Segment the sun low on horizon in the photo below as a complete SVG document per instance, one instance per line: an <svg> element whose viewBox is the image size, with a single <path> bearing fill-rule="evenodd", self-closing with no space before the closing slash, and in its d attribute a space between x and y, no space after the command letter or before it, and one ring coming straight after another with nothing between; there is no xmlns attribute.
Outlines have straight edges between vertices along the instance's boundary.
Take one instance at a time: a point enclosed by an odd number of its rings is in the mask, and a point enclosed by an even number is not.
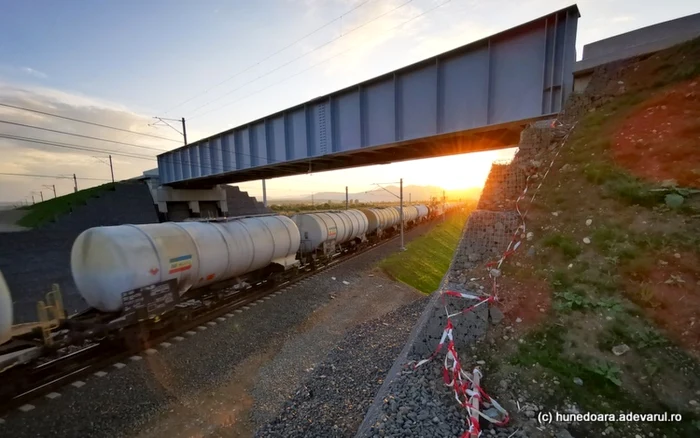
<svg viewBox="0 0 700 438"><path fill-rule="evenodd" d="M493 162L512 159L516 149L511 148L500 150L470 153L411 161L398 164L410 180L405 181L409 184L438 186L446 190L480 188L484 186Z"/></svg>
<svg viewBox="0 0 700 438"><path fill-rule="evenodd" d="M346 185L350 193L355 193L378 189L378 186L398 186L401 178L405 186L425 186L438 187L447 191L479 188L483 187L494 162L511 160L517 150L514 146L504 149L398 162L389 164L368 166L270 179L266 181L267 198L287 198L310 195L321 192L344 192ZM252 181L236 185L253 196L262 197L262 185L260 181Z"/></svg>

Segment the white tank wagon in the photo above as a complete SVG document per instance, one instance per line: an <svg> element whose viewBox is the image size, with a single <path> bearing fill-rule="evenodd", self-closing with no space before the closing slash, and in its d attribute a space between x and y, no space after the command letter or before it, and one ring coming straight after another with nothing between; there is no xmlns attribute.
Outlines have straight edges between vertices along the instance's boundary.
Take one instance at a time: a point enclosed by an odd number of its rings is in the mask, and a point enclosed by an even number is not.
<svg viewBox="0 0 700 438"><path fill-rule="evenodd" d="M335 250L336 245L341 245L355 240L364 241L369 225L367 216L358 210L347 210L328 212L306 213L294 215L291 219L297 226L301 241L301 253L306 254L312 253L321 249L325 255Z"/></svg>
<svg viewBox="0 0 700 438"><path fill-rule="evenodd" d="M399 212L393 208L369 208L360 210L367 218L369 223L368 230L368 234L377 234L381 235L382 231L398 224L400 219Z"/></svg>
<svg viewBox="0 0 700 438"><path fill-rule="evenodd" d="M400 213L397 209L390 207L379 209L384 214L387 219L384 225L383 229L385 229L397 226L400 224Z"/></svg>
<svg viewBox="0 0 700 438"><path fill-rule="evenodd" d="M353 221L354 227L353 234L356 236L349 239L359 238L364 239L368 229L368 219L363 213L355 209L343 211L345 213L354 218L356 222Z"/></svg>
<svg viewBox="0 0 700 438"><path fill-rule="evenodd" d="M10 340L12 334L13 312L13 304L8 286L7 285L1 272L0 273L0 345Z"/></svg>
<svg viewBox="0 0 700 438"><path fill-rule="evenodd" d="M379 229L381 229L383 223L384 217L380 212L368 208L359 210L364 214L368 221L368 234L374 233Z"/></svg>
<svg viewBox="0 0 700 438"><path fill-rule="evenodd" d="M429 210L427 206L420 204L419 205L415 205L416 210L417 208L418 216L418 221L422 221L426 220L429 214Z"/></svg>
<svg viewBox="0 0 700 438"><path fill-rule="evenodd" d="M418 209L414 206L404 206L403 209L404 223L406 223L413 222L417 220L419 216L418 213ZM399 207L394 207L394 209L400 213L401 208Z"/></svg>
<svg viewBox="0 0 700 438"><path fill-rule="evenodd" d="M173 279L177 280L177 287L180 295L192 289L241 276L274 265L282 271L298 264L296 257L300 244L299 232L294 222L286 216L274 216L251 217L219 222L189 222L97 227L86 230L78 236L72 247L71 258L72 274L79 292L90 306L104 312L116 312L122 309L122 293L153 284Z"/></svg>

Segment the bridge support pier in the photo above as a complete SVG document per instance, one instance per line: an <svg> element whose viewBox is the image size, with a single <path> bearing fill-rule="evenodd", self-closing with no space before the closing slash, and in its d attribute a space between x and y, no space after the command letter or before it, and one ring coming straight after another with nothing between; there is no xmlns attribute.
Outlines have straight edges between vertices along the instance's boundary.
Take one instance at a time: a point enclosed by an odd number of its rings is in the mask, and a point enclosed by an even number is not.
<svg viewBox="0 0 700 438"><path fill-rule="evenodd" d="M266 207L267 207L267 203L266 188L266 183L265 179L262 179L262 183L263 199L263 206Z"/></svg>

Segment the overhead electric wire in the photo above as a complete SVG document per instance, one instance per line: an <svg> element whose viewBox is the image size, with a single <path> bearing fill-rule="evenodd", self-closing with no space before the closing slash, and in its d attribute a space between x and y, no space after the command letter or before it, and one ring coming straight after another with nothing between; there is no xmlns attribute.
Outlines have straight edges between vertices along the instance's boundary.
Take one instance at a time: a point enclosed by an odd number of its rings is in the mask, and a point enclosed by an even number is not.
<svg viewBox="0 0 700 438"><path fill-rule="evenodd" d="M159 136L139 132L117 127L101 124L84 120L69 117L28 108L8 104L0 103L0 106L31 112L45 115L66 120L77 122L100 127L114 130L138 135L180 143L182 141Z"/></svg>
<svg viewBox="0 0 700 438"><path fill-rule="evenodd" d="M0 172L0 176L8 176L31 177L41 178L64 179L73 179L73 176L61 175L52 175L30 174L8 173L4 172ZM84 177L76 177L76 179L81 180L107 181L111 181L111 179L96 178Z"/></svg>
<svg viewBox="0 0 700 438"><path fill-rule="evenodd" d="M13 135L0 134L0 138L11 139L92 152L98 152L133 158L155 161L154 157L141 156L82 146ZM149 137L178 142L177 140L100 124L16 106L0 103L1 106L28 111L73 121ZM18 123L0 120L0 123L4 123L95 140L115 143L135 147L165 152L164 150L122 142L104 139ZM195 116L198 117L218 110L284 82L328 61L359 47L356 46L326 59L306 69L280 81L220 107ZM254 82L311 53L349 34L404 6L413 0L410 0L393 9L310 51L250 82ZM447 0L398 25L386 30L388 31L398 28L443 6L452 0ZM348 13L362 6L364 2L327 24L290 45L270 56L271 57L341 18ZM66 176L59 176L1 173L0 175L15 176L27 176L53 178L73 178ZM241 88L240 87L196 109L200 109ZM170 159L170 162L189 165L193 164ZM266 161L283 162L282 161L256 156ZM225 169L218 169L200 164L201 167L224 171ZM106 181L108 179L88 178L78 178ZM257 157L249 154L237 153L238 155Z"/></svg>
<svg viewBox="0 0 700 438"><path fill-rule="evenodd" d="M248 98L252 96L289 80L317 66L357 48L356 46L332 56L313 65L306 69L275 83L247 95L232 102L230 102L218 108L211 110L199 115L204 115L223 108L237 102ZM388 32L405 25L412 21L422 17L435 10L451 2L451 0L447 0L438 4L409 19L402 22L395 26L385 30L384 32ZM241 153L240 155L259 158L265 160L269 160L273 162L285 162L280 160L271 160L268 158L250 155ZM214 151L221 148L213 147ZM188 165L192 163L184 163ZM218 170L213 168L212 168L214 170Z"/></svg>
<svg viewBox="0 0 700 438"><path fill-rule="evenodd" d="M261 92L285 82L320 65L358 48L357 45L323 60L297 73L263 88L228 103L195 116L189 118L191 119L203 116L222 109L233 104L241 101ZM447 0L403 22L398 25L388 29L385 32L391 31L427 14L443 6L452 0Z"/></svg>
<svg viewBox="0 0 700 438"><path fill-rule="evenodd" d="M94 153L95 152L109 154L122 157L140 159L150 161L157 161L157 157L139 155L113 151L86 146L41 139L14 135L10 134L0 134L0 139L6 139L26 142L51 146L68 149ZM201 163L197 165L201 168L210 169L219 172L223 172L230 171L222 166L218 166L206 165ZM184 161L168 158L165 163L181 164L186 166L190 166L195 163L188 161ZM243 153L237 154L239 155L267 160L273 162L284 162L281 160L275 160Z"/></svg>
<svg viewBox="0 0 700 438"><path fill-rule="evenodd" d="M0 138L4 138L84 151L106 153L130 158L143 159L151 161L157 161L156 157L149 157L123 153L77 145L19 136L0 134ZM356 46L325 59L291 76L222 106L198 115L197 117L219 110L225 107L287 81L301 74L359 47ZM0 120L0 123L4 123L68 135L120 144L163 152L169 152L159 149L88 136L13 122ZM393 30L425 15L443 6L452 0L447 0L395 26L384 31L385 32ZM121 130L121 129L65 117L0 103L0 105L54 116L70 120ZM395 8L349 31L346 35L404 6L413 0L409 0ZM275 160L265 157L236 152L235 154L264 160L268 164L276 162L285 162L281 160ZM173 160L172 156L167 159L169 163L189 165L194 163L177 160ZM328 44L342 37L341 36L324 44L292 61L299 59ZM200 167L221 171L227 171L222 167L216 167L199 164ZM162 138L167 140L176 141L171 139ZM216 150L221 148L212 147ZM278 69L284 67L284 65L277 68ZM266 74L271 74L274 70ZM137 133L132 131L126 132Z"/></svg>
<svg viewBox="0 0 700 438"><path fill-rule="evenodd" d="M58 142L36 138L20 136L9 134L0 134L0 138L27 142L41 144L58 147L83 151L103 153L131 158L145 159L155 161L156 157L151 157L114 151L67 143Z"/></svg>
<svg viewBox="0 0 700 438"><path fill-rule="evenodd" d="M157 161L157 157L151 156L139 155L81 145L70 143L66 143L30 137L21 136L10 134L4 134L0 133L0 138L27 142L69 149L90 152L96 152L131 158L141 159L151 161ZM285 160L276 160L264 157L242 153L236 153L234 154L269 161L264 164L281 163ZM166 158L166 163L181 164L189 166L193 164L192 162ZM209 166L199 163L200 167L223 172L228 171L222 166ZM212 148L215 150L219 148Z"/></svg>
<svg viewBox="0 0 700 438"><path fill-rule="evenodd" d="M354 28L340 36L333 39L299 56L263 74L220 96L192 110L193 113L239 90L287 66L328 45L373 22L405 6L414 0L409 0L396 7ZM196 117L202 116L202 114L193 116ZM193 118L191 115L189 118Z"/></svg>
<svg viewBox="0 0 700 438"><path fill-rule="evenodd" d="M114 155L130 158L144 159L150 161L156 161L156 158L143 156L125 154L104 150L76 145L31 138L4 134L0 134L0 138L10 139L46 145L79 150L90 152L95 152L110 153ZM39 175L4 173L0 173L0 175L13 176L29 176L53 178L68 178L72 179L72 176L59 176ZM337 182L319 180L313 176L314 181L304 181L310 182L330 184L337 184ZM207 166L200 164L200 167L221 171L227 171L222 167ZM188 165L193 163L176 160L172 163ZM111 179L87 178L77 178L88 180L88 179L104 181L111 181ZM300 190L300 192L307 192L307 190ZM248 154L240 154L243 155L250 155Z"/></svg>
<svg viewBox="0 0 700 438"><path fill-rule="evenodd" d="M17 122L13 122L4 120L0 120L0 123L23 127L33 129L56 133L66 135L100 141L107 142L124 145L132 147L153 150L160 152L166 152L165 150L123 142L95 137L58 130L32 125Z"/></svg>
<svg viewBox="0 0 700 438"><path fill-rule="evenodd" d="M95 152L105 153L117 156L132 158L150 161L158 161L155 157L144 156L132 154L116 152L108 150L101 149L78 145L67 143L56 142L48 140L26 137L4 134L0 134L0 138L27 142L68 149L94 153ZM216 171L224 172L226 170L221 166L210 166L199 164L199 167L210 169ZM193 163L177 160L171 162L179 164L190 165Z"/></svg>
<svg viewBox="0 0 700 438"><path fill-rule="evenodd" d="M150 156L139 155L132 153L124 152L105 149L101 149L89 146L79 145L72 143L66 143L50 140L22 136L11 134L0 133L0 138L12 139L21 141L32 142L47 145L66 148L70 149L104 153L132 158L145 159L153 161L157 161L156 157ZM83 138L94 139L93 137L76 134L30 125L14 122L0 120L0 123L3 123L25 127L75 136ZM242 153L235 154L252 158L256 158L269 162L265 164L277 163L281 163L285 160L275 160L265 157ZM163 150L145 147L142 148L157 150L159 152L169 152ZM174 162L190 165L192 163L187 163L178 160ZM218 170L225 171L223 168L219 169L209 167L213 170ZM212 150L223 150L212 146ZM124 144L124 143L115 141L115 143ZM111 140L102 139L106 141ZM206 167L208 166L200 165Z"/></svg>
<svg viewBox="0 0 700 438"><path fill-rule="evenodd" d="M371 0L365 0L346 12L311 32L298 39L293 42L251 65L222 81L210 87L204 91L172 107L163 113L166 114L175 109L197 98L197 97L205 95L214 89L225 83L258 66L262 63L290 48L312 35L341 19L346 15L358 9L370 1Z"/></svg>

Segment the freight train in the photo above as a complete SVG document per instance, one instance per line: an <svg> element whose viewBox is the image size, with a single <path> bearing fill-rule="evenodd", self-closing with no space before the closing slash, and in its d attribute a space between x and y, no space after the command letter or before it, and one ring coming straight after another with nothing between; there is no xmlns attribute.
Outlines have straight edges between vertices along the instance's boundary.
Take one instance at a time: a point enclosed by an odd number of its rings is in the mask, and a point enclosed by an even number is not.
<svg viewBox="0 0 700 438"><path fill-rule="evenodd" d="M197 302L222 300L261 283L276 283L290 280L304 271L309 272L343 254L360 250L395 235L401 227L400 207L388 207L300 213L290 217L275 214L216 220L97 227L86 230L77 237L71 249L71 271L77 290L89 306L88 310L67 318L55 312L50 334L43 328L44 345L35 346L36 356L49 347L54 350L94 339L103 339L108 336L125 336L129 328L137 326L142 330L145 322L151 325ZM8 288L0 273L0 370L4 369L1 359L26 344L27 337L13 337L12 316L12 302ZM408 229L422 222L441 217L447 212L459 207L460 202L433 206L415 205L403 207L404 228Z"/></svg>

